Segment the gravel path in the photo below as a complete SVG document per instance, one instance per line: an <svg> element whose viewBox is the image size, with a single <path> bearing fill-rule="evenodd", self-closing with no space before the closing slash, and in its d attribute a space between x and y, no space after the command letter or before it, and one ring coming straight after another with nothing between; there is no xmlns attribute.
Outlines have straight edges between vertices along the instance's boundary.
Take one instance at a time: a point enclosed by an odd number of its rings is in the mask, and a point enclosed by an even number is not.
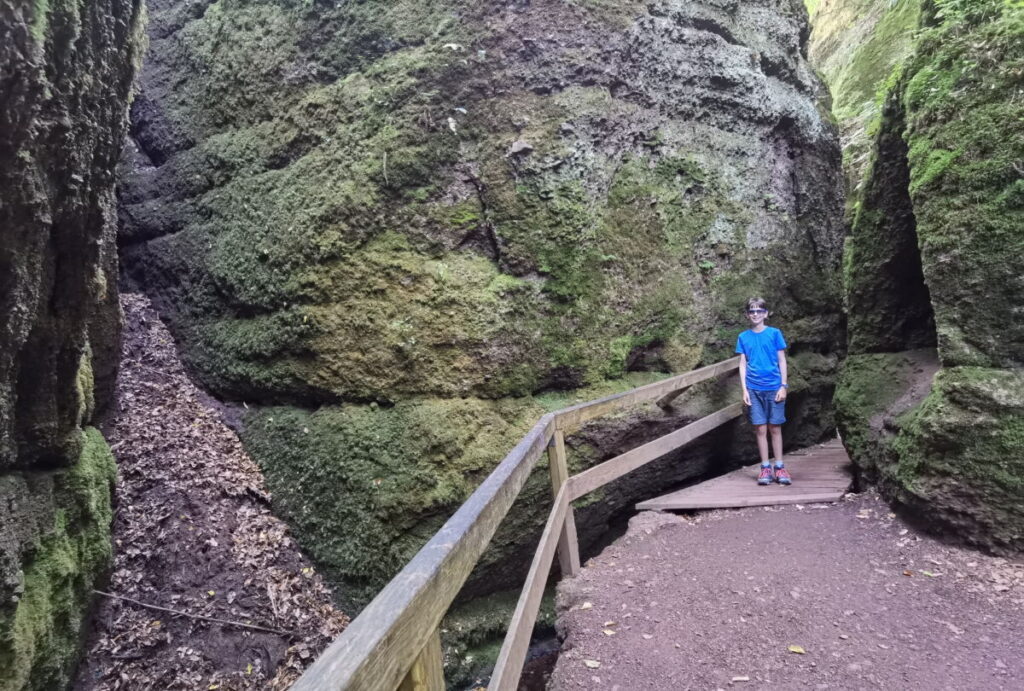
<svg viewBox="0 0 1024 691"><path fill-rule="evenodd" d="M580 576L559 585L559 630L562 652L549 689L715 689L740 688L889 689L1024 689L1024 564L944 545L903 525L874 493L866 493L838 503L712 511L689 517L649 512L635 516L626 535L588 563Z"/></svg>

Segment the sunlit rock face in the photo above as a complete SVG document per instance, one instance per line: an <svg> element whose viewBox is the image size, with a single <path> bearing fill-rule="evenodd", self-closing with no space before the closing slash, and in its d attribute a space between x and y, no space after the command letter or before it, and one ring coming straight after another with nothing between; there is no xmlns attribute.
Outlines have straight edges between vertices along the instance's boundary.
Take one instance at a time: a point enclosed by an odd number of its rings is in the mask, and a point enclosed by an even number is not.
<svg viewBox="0 0 1024 691"><path fill-rule="evenodd" d="M1024 291L1024 168L1024 106L1020 101L1020 75L1024 67L1024 9L994 1L975 3L921 3L922 29L910 58L892 75L877 122L874 149L856 209L846 261L850 356L842 370L835 401L840 428L856 463L898 505L928 528L991 550L1011 552L1024 548L1024 330L1020 317L1020 298Z"/></svg>
<svg viewBox="0 0 1024 691"><path fill-rule="evenodd" d="M363 603L417 549L545 410L629 385L620 378L633 371L679 371L731 357L747 296L764 293L794 348L794 375L808 387L802 403L794 398L795 440L817 440L832 423L830 403L835 352L843 342L839 281L842 236L841 163L836 130L822 104L823 89L806 63L807 14L799 1L635 2L280 2L180 3L152 2L150 48L132 115L133 153L124 160L120 239L127 276L150 293L167 316L195 374L213 393L249 404L243 438L268 475L277 509L290 520L304 546L340 584L341 598ZM541 520L546 481L539 477L529 485L490 570L475 581L480 591L514 582L520 552ZM739 460L726 446L674 467L592 506L591 526L600 526L644 491ZM597 431L573 447L578 468L607 456L589 440L611 438ZM692 411L724 405L738 395L735 383L724 397L704 392Z"/></svg>
<svg viewBox="0 0 1024 691"><path fill-rule="evenodd" d="M74 667L84 617L94 584L110 563L110 501L115 465L101 434L89 426L97 408L107 404L116 374L120 318L116 288L116 219L114 173L126 132L128 100L142 37L140 2L101 0L84 4L3 0L0 4L0 226L0 688L64 688Z"/></svg>

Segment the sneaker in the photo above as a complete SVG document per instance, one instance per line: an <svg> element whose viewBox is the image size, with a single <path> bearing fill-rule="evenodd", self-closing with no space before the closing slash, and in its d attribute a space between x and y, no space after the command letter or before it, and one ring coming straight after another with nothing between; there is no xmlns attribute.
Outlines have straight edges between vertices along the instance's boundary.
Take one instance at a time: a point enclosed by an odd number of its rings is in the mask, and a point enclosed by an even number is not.
<svg viewBox="0 0 1024 691"><path fill-rule="evenodd" d="M792 482L790 475L784 465L775 465L775 478L778 483L784 485L790 485Z"/></svg>
<svg viewBox="0 0 1024 691"><path fill-rule="evenodd" d="M774 479L772 468L770 465L762 465L759 476L757 481L759 485L770 485Z"/></svg>

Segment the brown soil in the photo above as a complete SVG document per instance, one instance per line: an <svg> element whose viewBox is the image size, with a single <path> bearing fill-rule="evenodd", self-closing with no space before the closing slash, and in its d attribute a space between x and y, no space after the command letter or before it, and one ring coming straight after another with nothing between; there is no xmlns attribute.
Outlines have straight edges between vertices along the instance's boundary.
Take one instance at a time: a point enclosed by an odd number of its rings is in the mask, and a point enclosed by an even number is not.
<svg viewBox="0 0 1024 691"><path fill-rule="evenodd" d="M580 576L559 585L559 632L564 642L549 689L723 689L727 688L902 689L1020 689L1024 684L1024 565L956 548L916 534L899 521L875 493L850 496L836 504L720 510L687 517L649 512L635 516L626 535L587 564Z"/></svg>
<svg viewBox="0 0 1024 691"><path fill-rule="evenodd" d="M288 536L286 526L270 514L269 499L258 468L244 452L239 441L201 397L184 372L171 337L144 297L124 294L125 327L117 399L105 432L117 459L119 469L114 526L115 562L109 585L101 597L75 689L284 689L346 625L348 619L333 607L328 589ZM215 623L195 617L214 618L234 623ZM142 605L152 605L185 614L175 614Z"/></svg>

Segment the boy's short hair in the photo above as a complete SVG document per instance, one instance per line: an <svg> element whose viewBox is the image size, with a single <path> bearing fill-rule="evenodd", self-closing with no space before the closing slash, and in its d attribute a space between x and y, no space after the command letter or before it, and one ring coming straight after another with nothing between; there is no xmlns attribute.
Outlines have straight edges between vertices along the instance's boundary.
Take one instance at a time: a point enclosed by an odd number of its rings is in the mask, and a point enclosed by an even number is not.
<svg viewBox="0 0 1024 691"><path fill-rule="evenodd" d="M746 310L750 311L748 310L755 308L767 309L767 304L764 298L755 296L748 299L746 305Z"/></svg>

